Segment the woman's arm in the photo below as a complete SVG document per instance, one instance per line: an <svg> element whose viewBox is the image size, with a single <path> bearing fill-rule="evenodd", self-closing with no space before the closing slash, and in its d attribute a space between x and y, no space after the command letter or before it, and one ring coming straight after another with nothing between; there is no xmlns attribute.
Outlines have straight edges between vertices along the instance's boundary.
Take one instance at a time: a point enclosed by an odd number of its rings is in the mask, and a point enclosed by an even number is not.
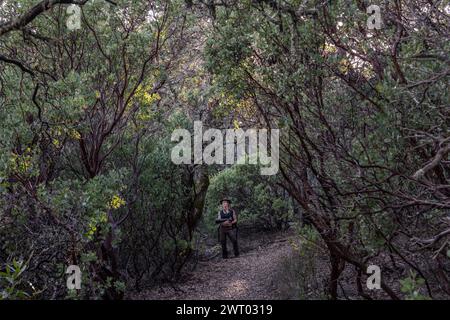
<svg viewBox="0 0 450 320"><path fill-rule="evenodd" d="M222 224L224 221L225 220L221 219L220 211L219 211L215 222L217 223L215 224L220 224L218 223Z"/></svg>
<svg viewBox="0 0 450 320"><path fill-rule="evenodd" d="M235 210L233 210L233 219L231 223L232 224L236 224L237 222L237 216Z"/></svg>

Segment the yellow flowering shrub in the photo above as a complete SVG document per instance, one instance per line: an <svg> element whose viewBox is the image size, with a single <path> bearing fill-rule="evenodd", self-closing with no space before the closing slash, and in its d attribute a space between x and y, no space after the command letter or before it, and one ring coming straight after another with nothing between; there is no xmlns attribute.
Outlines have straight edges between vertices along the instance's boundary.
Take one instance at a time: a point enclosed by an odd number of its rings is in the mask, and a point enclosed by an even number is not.
<svg viewBox="0 0 450 320"><path fill-rule="evenodd" d="M73 130L70 130L69 134L71 138L73 138L75 140L81 140L81 135L77 130L71 129Z"/></svg>
<svg viewBox="0 0 450 320"><path fill-rule="evenodd" d="M139 85L135 93L135 98L138 102L143 104L150 105L157 101L161 99L161 96L157 93L149 93L150 90L148 86Z"/></svg>
<svg viewBox="0 0 450 320"><path fill-rule="evenodd" d="M121 196L115 195L114 195L108 206L112 209L117 209L125 205L126 204L125 200L120 197Z"/></svg>
<svg viewBox="0 0 450 320"><path fill-rule="evenodd" d="M86 233L84 234L88 239L92 240L93 236L97 230L98 229L97 226L102 223L106 223L107 221L107 215L106 213L102 213L99 217L94 218L89 221L88 225L88 229Z"/></svg>
<svg viewBox="0 0 450 320"><path fill-rule="evenodd" d="M30 148L26 148L24 152L20 155L14 152L11 154L10 163L10 168L14 171L20 172L21 173L25 173L29 171L32 167L32 152Z"/></svg>

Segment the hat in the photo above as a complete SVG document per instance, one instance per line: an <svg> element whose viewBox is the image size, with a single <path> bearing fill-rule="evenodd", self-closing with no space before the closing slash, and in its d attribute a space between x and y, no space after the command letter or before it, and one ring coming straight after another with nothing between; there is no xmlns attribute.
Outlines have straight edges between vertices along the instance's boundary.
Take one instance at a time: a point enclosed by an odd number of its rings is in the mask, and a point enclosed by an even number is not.
<svg viewBox="0 0 450 320"><path fill-rule="evenodd" d="M224 199L221 199L219 203L221 204L225 201L229 203L230 205L231 201L231 200L227 198L222 198Z"/></svg>

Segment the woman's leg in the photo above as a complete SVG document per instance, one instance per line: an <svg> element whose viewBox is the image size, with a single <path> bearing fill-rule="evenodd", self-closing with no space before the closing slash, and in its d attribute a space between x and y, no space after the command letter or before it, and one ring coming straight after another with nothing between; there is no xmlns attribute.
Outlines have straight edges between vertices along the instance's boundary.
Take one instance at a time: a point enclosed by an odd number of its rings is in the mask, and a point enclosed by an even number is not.
<svg viewBox="0 0 450 320"><path fill-rule="evenodd" d="M227 234L231 241L233 245L234 256L239 256L239 252L237 238L237 228L230 230Z"/></svg>
<svg viewBox="0 0 450 320"><path fill-rule="evenodd" d="M222 248L222 256L225 260L228 256L226 241L226 233L224 229L225 228L220 227L220 241Z"/></svg>

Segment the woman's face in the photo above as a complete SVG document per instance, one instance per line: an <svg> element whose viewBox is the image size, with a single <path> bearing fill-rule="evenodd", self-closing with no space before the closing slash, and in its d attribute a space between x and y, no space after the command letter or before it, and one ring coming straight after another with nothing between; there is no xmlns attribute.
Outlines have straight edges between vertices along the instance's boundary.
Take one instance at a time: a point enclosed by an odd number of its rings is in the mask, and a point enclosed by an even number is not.
<svg viewBox="0 0 450 320"><path fill-rule="evenodd" d="M229 207L229 203L227 201L223 201L222 204L223 209L226 211L228 211Z"/></svg>

